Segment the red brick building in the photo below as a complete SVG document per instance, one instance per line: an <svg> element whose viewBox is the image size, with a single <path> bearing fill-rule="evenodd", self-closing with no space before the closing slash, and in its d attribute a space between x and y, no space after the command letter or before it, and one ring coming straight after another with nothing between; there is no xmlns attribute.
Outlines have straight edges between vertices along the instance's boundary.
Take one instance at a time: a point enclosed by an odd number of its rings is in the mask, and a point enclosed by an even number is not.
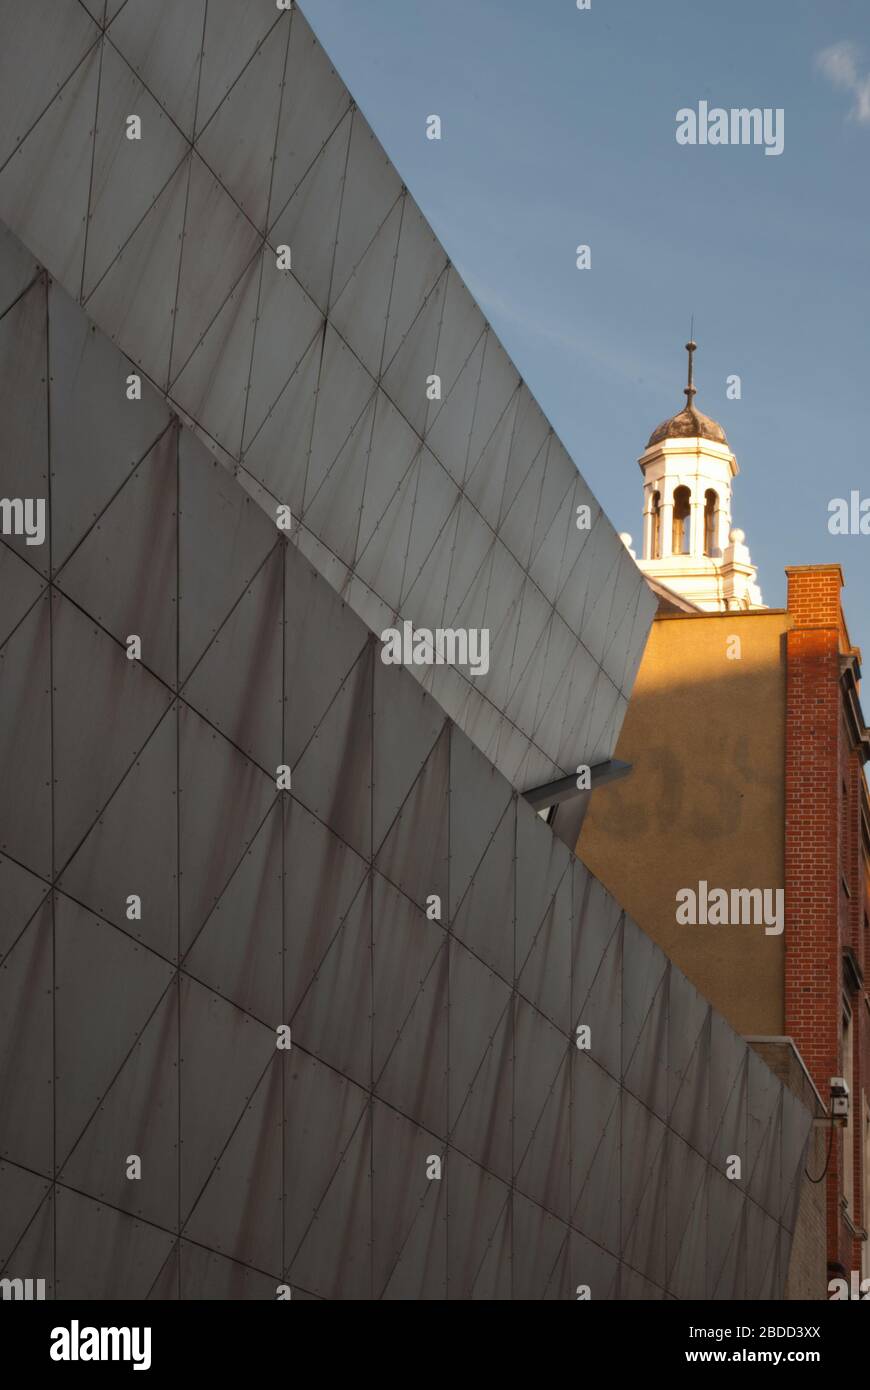
<svg viewBox="0 0 870 1390"><path fill-rule="evenodd" d="M863 767L870 753L870 741L859 702L860 653L850 642L840 598L843 577L838 565L797 567L787 570L790 627L786 634L785 875L786 906L785 1030L794 1040L821 1095L827 1099L832 1076L844 1077L850 1090L849 1123L834 1130L827 1176L827 1256L830 1273L848 1276L855 1269L870 1277L867 1243L870 1153L870 1002L867 989L870 846L870 807Z"/></svg>

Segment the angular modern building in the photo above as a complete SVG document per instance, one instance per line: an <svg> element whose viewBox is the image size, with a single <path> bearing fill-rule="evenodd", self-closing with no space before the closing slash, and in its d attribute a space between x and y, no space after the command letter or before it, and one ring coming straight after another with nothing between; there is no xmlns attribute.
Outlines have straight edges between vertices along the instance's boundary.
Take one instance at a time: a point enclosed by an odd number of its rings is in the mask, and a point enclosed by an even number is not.
<svg viewBox="0 0 870 1390"><path fill-rule="evenodd" d="M0 19L0 421L0 1276L45 1279L51 1298L771 1298L784 1289L811 1115L573 855L577 819L565 787L582 765L604 781L656 605L651 591L465 288L296 6L249 1L11 0ZM411 662L386 662L389 632L410 634ZM462 639L486 633L486 660L461 661Z"/></svg>

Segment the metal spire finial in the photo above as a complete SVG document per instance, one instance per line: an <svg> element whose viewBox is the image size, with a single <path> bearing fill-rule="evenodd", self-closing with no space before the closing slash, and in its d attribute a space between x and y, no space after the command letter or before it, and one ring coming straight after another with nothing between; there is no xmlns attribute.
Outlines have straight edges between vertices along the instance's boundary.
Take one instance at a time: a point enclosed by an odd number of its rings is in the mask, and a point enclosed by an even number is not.
<svg viewBox="0 0 870 1390"><path fill-rule="evenodd" d="M691 336L689 341L686 345L686 349L688 353L688 382L684 392L687 398L687 410L693 407L693 399L696 394L696 389L694 385L693 370L693 357L698 345Z"/></svg>

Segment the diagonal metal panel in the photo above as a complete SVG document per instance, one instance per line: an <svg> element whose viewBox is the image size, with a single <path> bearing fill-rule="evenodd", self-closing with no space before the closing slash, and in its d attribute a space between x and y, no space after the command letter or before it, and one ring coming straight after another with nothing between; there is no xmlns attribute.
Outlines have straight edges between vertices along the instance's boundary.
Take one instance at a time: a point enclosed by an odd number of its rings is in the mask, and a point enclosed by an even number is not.
<svg viewBox="0 0 870 1390"><path fill-rule="evenodd" d="M39 272L39 266L35 259L11 234L4 226L0 223L0 316L4 315L28 286L33 282Z"/></svg>
<svg viewBox="0 0 870 1390"><path fill-rule="evenodd" d="M621 1092L618 1083L589 1056L574 1048L572 1052L571 1167L571 1205L570 1220L572 1227L615 1255L619 1254L621 1190L620 1155L622 1121Z"/></svg>
<svg viewBox="0 0 870 1390"><path fill-rule="evenodd" d="M336 303L401 194L401 180L357 107L353 113L342 195L340 219L330 291L330 306Z"/></svg>
<svg viewBox="0 0 870 1390"><path fill-rule="evenodd" d="M425 917L419 908L378 874L373 875L373 1026L372 1059L376 1095L433 1133L444 1132L447 1109L447 1006L448 962L447 939L442 925ZM425 1058L426 1087L419 1087L421 1058Z"/></svg>
<svg viewBox="0 0 870 1390"><path fill-rule="evenodd" d="M172 1249L173 1237L160 1229L60 1186L56 1191L57 1271L56 1298L143 1300Z"/></svg>
<svg viewBox="0 0 870 1390"><path fill-rule="evenodd" d="M209 0L203 39L203 53L197 109L197 135L202 130L230 89L239 78L273 25L284 28L289 22L289 15L257 0Z"/></svg>
<svg viewBox="0 0 870 1390"><path fill-rule="evenodd" d="M3 1098L3 1125L0 1134L0 1158L18 1163L37 1173L53 1175L54 1120L53 1115L55 1076L53 1061L53 934L52 907L50 899L39 908L0 966L0 1086Z"/></svg>
<svg viewBox="0 0 870 1390"><path fill-rule="evenodd" d="M254 434L313 344L318 341L322 328L322 318L319 310L289 272L278 270L274 254L264 247L257 310L257 322L246 397L245 432L247 438ZM301 420L292 419L294 434L304 422L304 414ZM285 464L278 476L283 478Z"/></svg>
<svg viewBox="0 0 870 1390"><path fill-rule="evenodd" d="M331 327L327 325L323 344L317 407L306 480L305 507L310 505L325 477L348 440L375 391L374 381Z"/></svg>
<svg viewBox="0 0 870 1390"><path fill-rule="evenodd" d="M567 1039L520 995L516 1000L514 1077L515 1086L514 1158L516 1186L548 1211L567 1221L570 1213L570 1104L571 1078Z"/></svg>
<svg viewBox="0 0 870 1390"><path fill-rule="evenodd" d="M52 473L52 559L55 569L64 564L121 487L167 429L170 418L164 402L143 382L142 399L134 403L127 398L127 379L133 370L102 336L95 333L85 314L52 284L49 292L50 326Z"/></svg>
<svg viewBox="0 0 870 1390"><path fill-rule="evenodd" d="M261 1270L274 1272L276 1284L281 1267L282 1236L280 1218L283 1183L282 1160L282 1071L276 1056L260 1079L184 1227L185 1235L223 1254Z"/></svg>
<svg viewBox="0 0 870 1390"><path fill-rule="evenodd" d="M404 199L400 198L393 206L338 297L331 307L330 318L332 323L371 374L377 376L381 368L403 212Z"/></svg>
<svg viewBox="0 0 870 1390"><path fill-rule="evenodd" d="M442 1299L446 1296L447 1262L445 1182L426 1178L427 1157L434 1152L432 1137L402 1116L375 1101L373 1108L373 1297L378 1298Z"/></svg>
<svg viewBox="0 0 870 1390"><path fill-rule="evenodd" d="M450 951L450 1013L449 1133L452 1142L468 1156L509 1184L513 1177L512 1065L514 1028L514 1012L510 986L458 942Z"/></svg>
<svg viewBox="0 0 870 1390"><path fill-rule="evenodd" d="M248 392L246 407L244 465L275 497L290 507L293 515L298 516L301 512L317 394L323 336L318 330L301 360L295 365L291 376L284 382L262 419L258 407L263 403ZM262 398L266 395L260 384L257 394Z"/></svg>
<svg viewBox="0 0 870 1390"><path fill-rule="evenodd" d="M286 22L273 27L206 124L199 123L197 150L254 225L265 233L272 171L273 153L283 86L289 26Z"/></svg>
<svg viewBox="0 0 870 1390"><path fill-rule="evenodd" d="M58 1000L55 1007L56 1085L56 1144L58 1164L65 1161L173 979L173 967L152 952L143 952L128 936L59 893L55 902L55 975ZM82 1018L99 1018L99 1028L82 1028ZM106 992L105 978L112 978L115 988ZM125 1155L116 1155L118 1167Z"/></svg>
<svg viewBox="0 0 870 1390"><path fill-rule="evenodd" d="M7 857L0 855L0 899L4 904L4 918L0 926L0 960L7 954L31 920L49 889L47 883Z"/></svg>
<svg viewBox="0 0 870 1390"><path fill-rule="evenodd" d="M516 828L514 805L508 804L497 827L473 873L469 886L452 908L453 929L457 938L504 979L510 979L514 972L515 943L514 938L514 875L504 872L513 857Z"/></svg>
<svg viewBox="0 0 870 1390"><path fill-rule="evenodd" d="M177 755L176 719L171 713L161 721L58 879L58 887L99 915L170 960L177 957L178 905L178 839L176 781ZM133 893L141 900L141 918L128 917L128 897Z"/></svg>
<svg viewBox="0 0 870 1390"><path fill-rule="evenodd" d="M0 654L0 760L6 792L0 801L0 849L19 860L26 868L48 879L52 868L51 649L50 595L46 590L6 642Z"/></svg>
<svg viewBox="0 0 870 1390"><path fill-rule="evenodd" d="M180 898L181 946L186 950L199 932L261 826L276 795L275 782L186 705L178 709L179 730L178 799L180 861L182 874Z"/></svg>
<svg viewBox="0 0 870 1390"><path fill-rule="evenodd" d="M278 136L276 142L269 218L271 226L300 184L306 173L350 109L350 96L312 32L300 10L295 6L290 22L290 35Z"/></svg>
<svg viewBox="0 0 870 1390"><path fill-rule="evenodd" d="M4 444L0 467L0 490L6 499L42 499L47 516L49 488L46 367L47 357L46 295L44 282L40 279L15 302L0 320L0 407L4 424ZM40 538L38 525L34 531L35 513L29 520L31 534L16 533L4 517L3 542L46 576L49 569L49 530Z"/></svg>
<svg viewBox="0 0 870 1390"><path fill-rule="evenodd" d="M365 1117L369 1102L367 1093L339 1073L301 1049L292 1068L284 1070L285 1192L294 1194L293 1200L284 1202L284 1247L288 1265L292 1263L303 1244L310 1227L317 1222L319 1210L338 1174L343 1156L354 1140L358 1130L365 1130ZM318 1152L319 1162L313 1165L309 1160L309 1146ZM353 1263L356 1255L350 1240L347 1246L349 1260Z"/></svg>
<svg viewBox="0 0 870 1390"><path fill-rule="evenodd" d="M0 85L0 167L6 162L77 68L88 51L99 39L99 30L77 0L33 0L12 17L11 12L4 23L4 70L9 74L27 72L27 82L3 81ZM32 63L34 52L39 52L39 64Z"/></svg>
<svg viewBox="0 0 870 1390"><path fill-rule="evenodd" d="M178 1017L177 982L172 982L152 1013L62 1167L60 1176L62 1183L172 1232L177 1224L178 1194L177 1122L178 1112ZM126 1157L132 1150L142 1161L142 1180L128 1180ZM118 1136L125 1138L124 1153L119 1153Z"/></svg>
<svg viewBox="0 0 870 1390"><path fill-rule="evenodd" d="M246 1012L276 1026L282 1020L283 918L283 824L280 804L273 805L185 956L185 966L192 975Z"/></svg>
<svg viewBox="0 0 870 1390"><path fill-rule="evenodd" d="M284 550L277 542L234 606L184 685L184 698L250 758L266 770L276 770L282 759L283 705L283 628Z"/></svg>
<svg viewBox="0 0 870 1390"><path fill-rule="evenodd" d="M178 377L251 263L259 244L257 232L201 159L194 153L190 162L190 175L185 220L185 237L182 251L173 329L173 347L170 374L172 380Z"/></svg>
<svg viewBox="0 0 870 1390"><path fill-rule="evenodd" d="M104 40L101 49L98 103L93 151L82 294L86 297L101 278L183 160L188 146L180 133L113 45ZM128 138L128 116L138 115L142 127L140 140Z"/></svg>
<svg viewBox="0 0 870 1390"><path fill-rule="evenodd" d="M276 544L277 529L216 463L196 438L185 431L179 442L179 495L180 679L185 681Z"/></svg>
<svg viewBox="0 0 870 1390"><path fill-rule="evenodd" d="M192 137L205 15L207 0L193 0L181 6L171 0L127 0L109 25L108 36L166 111L188 138Z"/></svg>
<svg viewBox="0 0 870 1390"><path fill-rule="evenodd" d="M361 855L370 858L372 841L371 779L372 775L372 672L373 652L370 644L360 656L325 713L294 771L294 790L304 805L332 826L339 835Z"/></svg>
<svg viewBox="0 0 870 1390"><path fill-rule="evenodd" d="M92 141L99 85L100 51L93 47L0 171L0 217L23 238L34 255L73 292L77 294L82 274L92 153Z"/></svg>
<svg viewBox="0 0 870 1390"><path fill-rule="evenodd" d="M143 664L171 687L177 680L177 504L176 497L177 431L171 428L164 431L79 542L55 580L64 593L92 615L122 644L134 633L141 638ZM68 456L64 463L62 497L72 484Z"/></svg>
<svg viewBox="0 0 870 1390"><path fill-rule="evenodd" d="M185 978L181 988L180 1020L181 1034L181 1131L183 1142L181 1161L181 1215L185 1223L247 1112L247 1108L275 1052L274 1032L194 981Z"/></svg>
<svg viewBox="0 0 870 1390"><path fill-rule="evenodd" d="M383 356L384 363L390 362L404 337L448 267L446 254L410 194L406 192L403 199L402 222L390 297L389 316Z"/></svg>
<svg viewBox="0 0 870 1390"><path fill-rule="evenodd" d="M302 175L299 184L278 214L270 231L270 245L289 245L295 269L294 273L303 287L324 313L327 309L334 262L346 167L353 120L349 111L326 133L323 145Z"/></svg>
<svg viewBox="0 0 870 1390"><path fill-rule="evenodd" d="M22 1168L9 1163L0 1163L0 1270L4 1269L33 1223L37 1219L51 1189L48 1181Z"/></svg>
<svg viewBox="0 0 870 1390"><path fill-rule="evenodd" d="M329 1183L318 1202L297 1248L291 1257L287 1272L292 1286L298 1283L317 1296L335 1299L369 1299L372 1295L372 1138L371 1107L366 1107L348 1142L343 1148L335 1166L329 1173Z"/></svg>
<svg viewBox="0 0 870 1390"><path fill-rule="evenodd" d="M447 1295L451 1300L468 1301L476 1297L490 1299L509 1296L509 1240L506 1250L493 1240L509 1206L510 1189L491 1174L454 1149L450 1152L451 1178L447 1193L447 1221L450 1237L448 1244ZM497 1282L491 1287L480 1276L486 1265L490 1250L494 1251L490 1270L500 1277L501 1293Z"/></svg>
<svg viewBox="0 0 870 1390"><path fill-rule="evenodd" d="M164 1290L163 1297L180 1298L184 1301L219 1300L246 1301L274 1299L277 1281L274 1277L191 1242L182 1240L177 1253L173 1253L161 1274ZM158 1296L156 1285L151 1297Z"/></svg>
<svg viewBox="0 0 870 1390"><path fill-rule="evenodd" d="M514 1273L513 1298L521 1300L536 1298L563 1299L569 1296L568 1275L569 1232L566 1225L520 1194L514 1196L512 1218L514 1226L513 1238L515 1246L527 1252L526 1258Z"/></svg>
<svg viewBox="0 0 870 1390"><path fill-rule="evenodd" d="M85 302L89 313L103 329L161 388L168 383L179 266L182 248L190 171L189 159L169 181L149 213L138 226L117 258Z"/></svg>
<svg viewBox="0 0 870 1390"><path fill-rule="evenodd" d="M54 712L52 745L54 792L54 841L56 866L63 866L84 838L171 705L171 693L137 661L127 659L126 650L55 590L52 596L52 645Z"/></svg>

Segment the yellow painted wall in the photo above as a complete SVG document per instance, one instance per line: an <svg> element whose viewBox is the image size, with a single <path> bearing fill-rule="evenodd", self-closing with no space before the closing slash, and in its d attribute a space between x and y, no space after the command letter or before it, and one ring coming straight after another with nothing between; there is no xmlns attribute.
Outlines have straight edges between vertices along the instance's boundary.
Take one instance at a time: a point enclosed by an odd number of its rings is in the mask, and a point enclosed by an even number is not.
<svg viewBox="0 0 870 1390"><path fill-rule="evenodd" d="M779 1035L784 1031L784 935L766 935L762 925L693 926L676 924L676 890L706 881L710 888L784 888L785 633L792 622L786 611L660 616L654 622L615 754L634 766L628 777L594 792L577 848L581 858L739 1033ZM741 659L730 661L725 653L731 636L740 637Z"/></svg>

